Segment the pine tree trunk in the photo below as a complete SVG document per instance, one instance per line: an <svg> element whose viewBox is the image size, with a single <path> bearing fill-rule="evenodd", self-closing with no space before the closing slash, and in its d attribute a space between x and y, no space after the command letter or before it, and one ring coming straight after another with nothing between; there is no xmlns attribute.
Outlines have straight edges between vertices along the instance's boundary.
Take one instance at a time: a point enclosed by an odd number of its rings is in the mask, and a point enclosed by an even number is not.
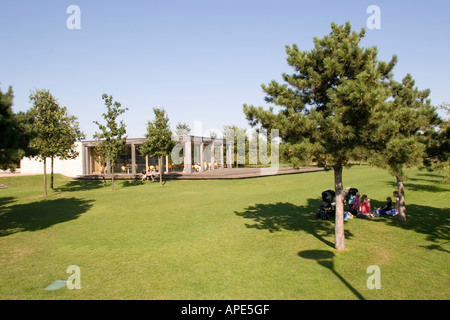
<svg viewBox="0 0 450 320"><path fill-rule="evenodd" d="M44 195L47 196L47 182L46 167L46 160L44 157Z"/></svg>
<svg viewBox="0 0 450 320"><path fill-rule="evenodd" d="M50 187L52 190L54 187L54 183L53 185L54 180L53 173L54 159L52 155L51 160L51 172Z"/></svg>
<svg viewBox="0 0 450 320"><path fill-rule="evenodd" d="M334 166L335 190L335 199L336 203L335 210L335 248L338 250L345 250L344 220L343 217L344 213L343 196L342 171L342 166L340 163Z"/></svg>
<svg viewBox="0 0 450 320"><path fill-rule="evenodd" d="M400 177L396 176L398 189L399 197L398 215L399 221L404 222L406 222L406 208L404 190L404 186L403 181Z"/></svg>

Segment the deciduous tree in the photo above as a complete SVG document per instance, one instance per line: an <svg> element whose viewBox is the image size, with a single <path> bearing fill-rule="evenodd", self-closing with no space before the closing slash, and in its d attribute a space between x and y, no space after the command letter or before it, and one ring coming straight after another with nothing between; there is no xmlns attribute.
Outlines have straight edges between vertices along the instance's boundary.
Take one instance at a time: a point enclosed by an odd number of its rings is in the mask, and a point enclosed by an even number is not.
<svg viewBox="0 0 450 320"><path fill-rule="evenodd" d="M94 137L98 142L99 154L103 155L110 163L112 178L111 189L114 190L114 169L116 157L120 155L124 148L126 143L126 126L122 119L119 123L117 118L124 113L129 108L122 108L121 103L114 101L112 95L103 94L102 98L107 109L106 113L101 114L107 124L101 124L97 121L93 122L98 125L100 131L95 133Z"/></svg>
<svg viewBox="0 0 450 320"><path fill-rule="evenodd" d="M168 116L166 112L163 108L153 108L154 113L155 117L154 121L148 121L147 130L145 137L146 139L140 149L141 154L159 157L158 158L160 177L160 185L162 185L163 161L163 156L169 155L172 150L176 144L172 138L172 133L170 129Z"/></svg>
<svg viewBox="0 0 450 320"><path fill-rule="evenodd" d="M32 147L36 149L38 156L44 163L44 192L47 196L46 167L46 162L49 157L51 161L51 180L50 187L53 188L53 164L56 157L63 159L75 159L79 154L76 149L76 141L81 139L85 136L80 130L79 125L75 116L68 114L66 107L60 107L58 100L47 90L37 90L30 95L30 101L34 104L30 111L34 119L34 124L35 136L31 142Z"/></svg>

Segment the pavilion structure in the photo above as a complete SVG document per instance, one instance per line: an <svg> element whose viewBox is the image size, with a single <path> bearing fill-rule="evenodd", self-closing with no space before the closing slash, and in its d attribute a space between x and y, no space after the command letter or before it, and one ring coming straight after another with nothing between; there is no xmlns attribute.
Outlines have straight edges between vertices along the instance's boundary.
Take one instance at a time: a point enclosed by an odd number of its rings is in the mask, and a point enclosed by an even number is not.
<svg viewBox="0 0 450 320"><path fill-rule="evenodd" d="M122 152L115 160L114 173L133 176L138 175L147 170L153 166L157 173L162 173L176 172L188 175L197 172L228 168L232 168L232 162L231 149L226 139L209 138L205 137L186 135L174 137L177 143L176 147L172 150L171 154L165 157L163 167L159 169L157 158L142 154L139 147L144 143L145 138L131 138L126 140L125 148ZM112 173L111 162L107 160L103 160L96 150L98 143L95 139L90 141L82 141L80 153L82 166L81 171L81 175L88 176ZM227 154L225 163L225 153Z"/></svg>

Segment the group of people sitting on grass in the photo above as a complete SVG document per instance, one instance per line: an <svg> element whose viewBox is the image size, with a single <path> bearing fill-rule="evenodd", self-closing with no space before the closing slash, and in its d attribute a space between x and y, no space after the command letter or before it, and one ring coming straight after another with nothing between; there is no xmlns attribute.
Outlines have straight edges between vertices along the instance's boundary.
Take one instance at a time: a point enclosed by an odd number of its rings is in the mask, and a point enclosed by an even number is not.
<svg viewBox="0 0 450 320"><path fill-rule="evenodd" d="M393 194L396 200L395 208L393 208L393 203L391 197L387 197L385 206L376 208L372 211L371 209L370 200L366 194L360 195L359 191L355 196L349 198L348 204L349 206L349 212L343 217L351 218L355 216L362 219L370 219L373 217L378 217L383 214L394 216L398 215L399 199L398 191L394 191Z"/></svg>
<svg viewBox="0 0 450 320"><path fill-rule="evenodd" d="M152 166L150 166L148 171L146 173L145 168L142 172L141 180L144 181L150 180L153 181L155 180L155 174L154 167Z"/></svg>

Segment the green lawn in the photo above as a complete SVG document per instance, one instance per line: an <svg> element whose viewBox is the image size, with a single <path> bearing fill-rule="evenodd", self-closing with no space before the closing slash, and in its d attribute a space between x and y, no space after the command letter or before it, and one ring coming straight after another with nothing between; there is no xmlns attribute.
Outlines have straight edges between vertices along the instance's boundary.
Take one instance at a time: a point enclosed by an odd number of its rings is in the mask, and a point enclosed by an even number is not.
<svg viewBox="0 0 450 320"><path fill-rule="evenodd" d="M355 219L345 221L347 250L338 253L334 248L334 222L315 219L315 214L321 203L321 192L333 187L333 171L229 181L169 181L161 188L158 183L116 181L116 191L100 182L78 182L56 175L55 188L47 198L43 197L42 176L28 176L0 179L9 188L0 190L0 299L333 299L450 299L450 245L449 241L450 187L439 173L410 169L406 183L407 222L402 224L394 217L382 217L371 221ZM385 171L364 166L354 166L343 171L344 186L356 187L372 199L372 206L382 205L395 188L395 180ZM66 272L69 265L79 265L81 273L81 290L70 290L66 287L53 291L43 289L57 280L65 280L71 275ZM366 269L373 264L380 267L382 289L368 289L366 283L369 276Z"/></svg>

